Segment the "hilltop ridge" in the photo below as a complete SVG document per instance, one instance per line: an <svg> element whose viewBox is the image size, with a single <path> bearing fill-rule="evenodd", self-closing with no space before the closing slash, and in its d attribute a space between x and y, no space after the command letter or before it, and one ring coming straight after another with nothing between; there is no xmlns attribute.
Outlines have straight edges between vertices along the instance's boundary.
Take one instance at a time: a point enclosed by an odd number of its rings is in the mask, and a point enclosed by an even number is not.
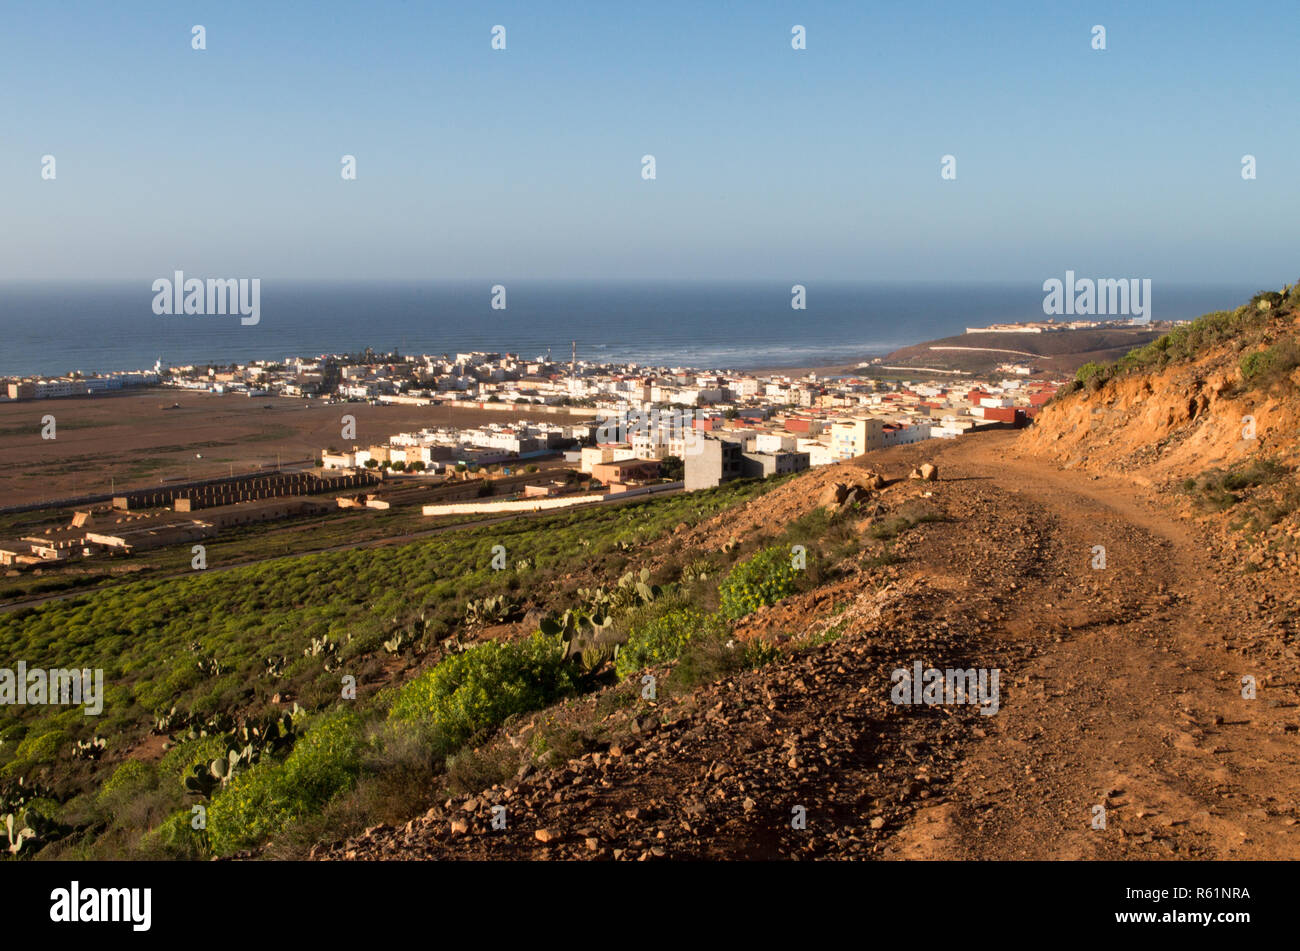
<svg viewBox="0 0 1300 951"><path fill-rule="evenodd" d="M1096 469L1118 466L1152 478L1194 474L1210 466L1233 465L1253 455L1275 454L1292 463L1300 456L1300 396L1296 393L1300 378L1300 284L1278 292L1262 293L1235 311L1211 313L1107 364L1093 362L1080 367L1074 385L1049 404L1020 442L1021 447L1050 457L1065 465Z"/></svg>
<svg viewBox="0 0 1300 951"><path fill-rule="evenodd" d="M1246 551L1252 571L1266 566L1296 570L1300 531L1300 489L1295 478L1300 449L1300 290L1300 283L1276 292L1262 292L1238 309L1207 315L1107 365L1091 364L1080 369L1073 387L1058 393L1016 443L1017 450L1062 466L1093 472L1122 472L1135 481L1159 489L1173 510L1217 532L1223 544Z"/></svg>

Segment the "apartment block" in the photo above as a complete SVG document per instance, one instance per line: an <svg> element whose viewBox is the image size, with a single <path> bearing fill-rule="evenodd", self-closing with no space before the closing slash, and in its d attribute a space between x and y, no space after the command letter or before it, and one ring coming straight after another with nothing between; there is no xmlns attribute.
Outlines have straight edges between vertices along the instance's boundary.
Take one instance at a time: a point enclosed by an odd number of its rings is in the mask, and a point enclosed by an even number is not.
<svg viewBox="0 0 1300 951"><path fill-rule="evenodd" d="M685 457L684 482L686 491L711 488L742 475L744 461L742 444L730 439L706 437L699 441L698 451Z"/></svg>
<svg viewBox="0 0 1300 951"><path fill-rule="evenodd" d="M861 417L847 420L838 420L833 423L831 429L831 448L836 459L842 460L850 459L884 447L883 421L878 418Z"/></svg>
<svg viewBox="0 0 1300 951"><path fill-rule="evenodd" d="M747 478L762 478L806 470L810 464L809 454L805 452L788 452L782 451L769 453L763 452L750 452L742 453L742 461L741 476Z"/></svg>

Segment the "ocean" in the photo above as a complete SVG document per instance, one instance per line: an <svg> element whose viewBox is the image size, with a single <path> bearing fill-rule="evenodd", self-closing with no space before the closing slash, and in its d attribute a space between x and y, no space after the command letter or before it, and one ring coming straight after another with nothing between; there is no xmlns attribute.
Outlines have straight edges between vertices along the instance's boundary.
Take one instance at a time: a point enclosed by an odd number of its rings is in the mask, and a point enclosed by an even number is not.
<svg viewBox="0 0 1300 951"><path fill-rule="evenodd" d="M992 322L1043 319L1041 284L935 284L807 282L806 310L791 309L791 282L506 282L506 309L490 308L492 282L313 282L262 280L260 321L243 327L238 316L155 316L151 280L105 283L0 282L0 375L44 375L148 368L160 359L170 365L241 362L366 349L420 353L508 350L526 358L547 355L567 362L575 339L580 360L727 369L829 365L849 362ZM1152 319L1181 319L1240 305L1261 288L1250 286L1156 284L1152 288Z"/></svg>

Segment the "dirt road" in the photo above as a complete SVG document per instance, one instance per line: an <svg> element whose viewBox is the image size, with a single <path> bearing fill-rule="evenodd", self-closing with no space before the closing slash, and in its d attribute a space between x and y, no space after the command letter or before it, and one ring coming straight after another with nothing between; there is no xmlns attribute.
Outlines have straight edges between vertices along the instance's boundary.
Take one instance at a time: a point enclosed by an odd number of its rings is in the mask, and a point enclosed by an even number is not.
<svg viewBox="0 0 1300 951"><path fill-rule="evenodd" d="M589 697L546 715L552 730L566 725L586 735L553 769L527 769L488 790L451 799L399 828L384 827L316 851L331 858L886 858L890 859L1285 858L1300 856L1300 743L1294 639L1295 579L1243 574L1231 559L1214 554L1193 523L1179 522L1151 492L1122 479L1067 472L1014 454L1010 432L888 450L869 461L896 476L921 459L937 460L942 481L924 484L948 520L917 525L896 540L901 561L885 573L843 580L770 610L815 631L842 623L845 635L697 692L611 713L608 698ZM933 668L997 668L1001 674L998 711L984 716L976 705L900 705L891 701L891 672L918 662ZM547 725L538 718L511 731L500 746L519 749ZM505 804L510 828L490 832L491 807ZM884 491L920 495L921 484L905 482ZM1256 698L1243 698L1243 676L1255 677Z"/></svg>
<svg viewBox="0 0 1300 951"><path fill-rule="evenodd" d="M889 845L889 854L901 857L1022 858L1129 858L1133 857L1278 858L1300 855L1300 830L1296 830L1300 717L1293 673L1270 668L1256 648L1273 635L1257 607L1279 593L1212 554L1192 526L1177 522L1153 493L1125 481L1060 471L1008 453L1003 438L971 440L950 454L950 463L1027 503L1048 540L1041 569L1017 590L1000 637L1009 646L1024 640L1039 642L1043 650L1012 673L1019 686L1003 706L990 736L970 749L949 790L950 805L921 811ZM1257 679L1256 699L1242 698L1245 675ZM1105 808L1106 830L1091 828L1097 806ZM1105 547L1105 569L1093 567L1095 544Z"/></svg>

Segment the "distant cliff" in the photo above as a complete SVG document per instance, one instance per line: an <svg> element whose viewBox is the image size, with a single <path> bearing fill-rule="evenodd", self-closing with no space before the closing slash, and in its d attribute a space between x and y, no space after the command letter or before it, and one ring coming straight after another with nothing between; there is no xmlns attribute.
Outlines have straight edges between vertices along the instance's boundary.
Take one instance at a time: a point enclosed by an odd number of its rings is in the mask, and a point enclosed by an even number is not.
<svg viewBox="0 0 1300 951"><path fill-rule="evenodd" d="M1149 343L1162 335L1160 327L1125 327L1072 330L1041 333L993 332L971 333L934 340L895 351L882 359L882 365L937 369L981 375L992 374L1000 364L1029 364L1043 371L1042 375L1061 377L1071 375L1089 362L1114 361L1134 348Z"/></svg>

